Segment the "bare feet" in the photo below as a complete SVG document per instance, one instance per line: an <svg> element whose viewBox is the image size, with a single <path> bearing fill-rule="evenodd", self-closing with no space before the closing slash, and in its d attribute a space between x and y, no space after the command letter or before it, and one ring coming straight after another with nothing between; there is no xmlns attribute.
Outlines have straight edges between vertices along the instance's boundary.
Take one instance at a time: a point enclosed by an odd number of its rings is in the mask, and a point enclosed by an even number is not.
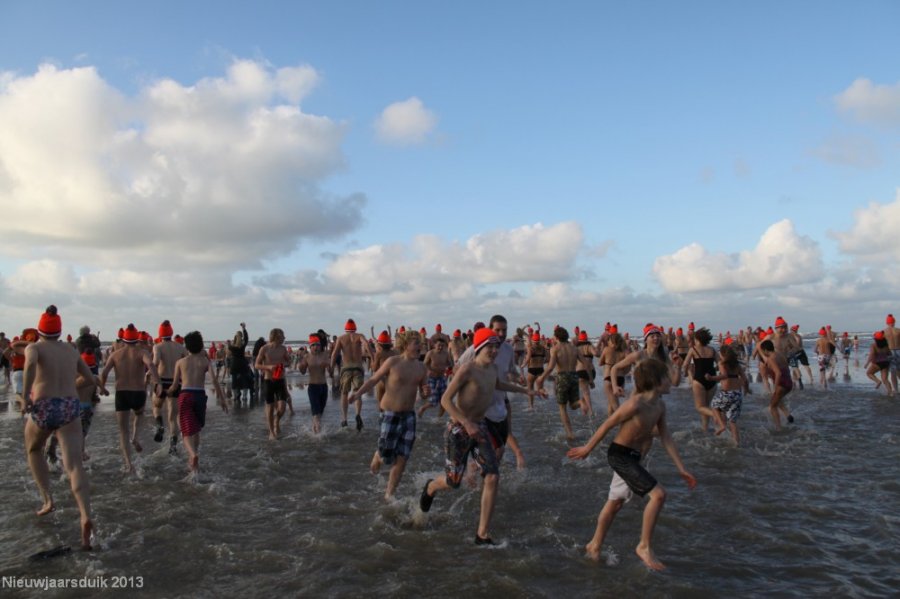
<svg viewBox="0 0 900 599"><path fill-rule="evenodd" d="M636 553L649 569L656 571L661 571L665 569L665 565L658 560L650 547L642 547L639 545L636 549Z"/></svg>
<svg viewBox="0 0 900 599"><path fill-rule="evenodd" d="M370 469L373 474L378 474L382 465L381 459L377 451L376 451L370 464Z"/></svg>
<svg viewBox="0 0 900 599"><path fill-rule="evenodd" d="M199 469L199 456L193 455L188 459L189 469L193 472L197 472Z"/></svg>
<svg viewBox="0 0 900 599"><path fill-rule="evenodd" d="M715 430L714 434L717 436L721 435L726 429L726 425L723 423Z"/></svg>
<svg viewBox="0 0 900 599"><path fill-rule="evenodd" d="M93 532L93 525L91 520L87 519L82 522L81 526L82 548L83 549L88 551L92 549L91 540Z"/></svg>
<svg viewBox="0 0 900 599"><path fill-rule="evenodd" d="M131 440L131 442L134 448L137 453L141 453L143 448L136 438L135 438Z"/></svg>
<svg viewBox="0 0 900 599"><path fill-rule="evenodd" d="M52 512L56 509L52 501L53 500L48 500L42 507L40 510L36 511L36 516L43 516Z"/></svg>
<svg viewBox="0 0 900 599"><path fill-rule="evenodd" d="M272 441L277 440L277 437L275 433L274 432L270 432L268 438L268 440Z"/></svg>
<svg viewBox="0 0 900 599"><path fill-rule="evenodd" d="M586 555L589 558L595 561L599 561L601 557L600 552L601 547L596 546L589 542L585 547Z"/></svg>

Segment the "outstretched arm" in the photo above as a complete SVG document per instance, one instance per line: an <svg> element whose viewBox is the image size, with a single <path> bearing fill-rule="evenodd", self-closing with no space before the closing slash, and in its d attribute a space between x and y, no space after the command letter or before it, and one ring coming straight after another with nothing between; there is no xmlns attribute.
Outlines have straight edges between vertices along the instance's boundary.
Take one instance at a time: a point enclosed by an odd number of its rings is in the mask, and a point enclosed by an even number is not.
<svg viewBox="0 0 900 599"><path fill-rule="evenodd" d="M605 420L584 446L572 448L567 452L567 456L571 459L585 459L602 440L611 429L633 416L637 409L637 403L636 396L634 395L628 400L621 404L610 417Z"/></svg>

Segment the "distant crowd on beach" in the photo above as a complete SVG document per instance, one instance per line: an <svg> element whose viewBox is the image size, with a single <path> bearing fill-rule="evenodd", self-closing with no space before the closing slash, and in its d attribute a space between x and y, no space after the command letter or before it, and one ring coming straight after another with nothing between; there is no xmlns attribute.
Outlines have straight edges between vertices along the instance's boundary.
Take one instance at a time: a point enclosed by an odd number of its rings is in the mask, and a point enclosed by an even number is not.
<svg viewBox="0 0 900 599"><path fill-rule="evenodd" d="M350 429L350 405L354 407L353 429L364 429L362 399L373 391L378 411L379 437L368 466L374 474L389 466L385 498L393 498L416 441L416 423L430 408L446 418L444 475L427 481L419 497L419 509L428 513L436 497L481 474L482 496L474 544L492 545L490 522L499 489L500 460L508 446L520 468L525 459L513 432L510 393L525 396L530 410L536 397L554 397L571 459L584 459L609 433L616 432L607 452L613 475L608 499L585 551L595 560L617 511L636 494L647 499L637 556L652 570L664 568L652 549L652 534L667 493L644 465L654 437L658 438L690 489L697 483L684 466L669 430L662 396L687 379L702 429L718 436L727 431L734 446L740 444L739 420L745 394L751 393L751 363L768 398L768 411L776 430L795 421L786 399L794 389L814 384L826 389L835 379L840 359L859 351L859 338L822 326L811 349L819 375L815 378L799 327L778 316L769 328L751 327L715 336L706 327L667 328L648 322L638 339L607 322L601 335L591 338L584 329L557 326L545 332L538 322L510 330L502 314L448 335L438 323L431 332L401 326L363 335L352 318L346 321L342 335L330 335L320 328L297 348L285 345L285 332L277 327L251 345L245 322L230 341L207 344L198 330L177 336L169 320L160 323L156 338L129 323L106 349L88 325L64 339L61 316L53 305L40 315L37 325L10 339L0 331L1 369L23 415L26 458L41 496L40 517L54 510L48 463L60 456L79 510L82 548L91 549L93 535L86 444L95 406L107 394L107 380L114 374L114 403L124 473L134 471L133 453L143 451L144 412L149 397L155 443L168 439L168 452L177 456L179 431L190 472L199 470L201 432L205 424L209 385L221 408L262 403L268 440L279 441L285 414L295 412L288 379L304 374L314 434L320 434L329 392L340 397L340 427ZM873 337L864 366L867 376L893 398L900 366L900 332L891 313ZM570 412L594 418L591 390L600 384L607 403L603 422L587 443L575 448ZM544 387L552 379L552 395Z"/></svg>

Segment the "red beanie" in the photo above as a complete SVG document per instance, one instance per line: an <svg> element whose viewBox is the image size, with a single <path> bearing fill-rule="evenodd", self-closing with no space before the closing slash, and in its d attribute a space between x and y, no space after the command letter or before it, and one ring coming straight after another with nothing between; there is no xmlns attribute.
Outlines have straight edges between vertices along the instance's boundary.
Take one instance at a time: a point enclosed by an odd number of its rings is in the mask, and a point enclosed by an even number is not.
<svg viewBox="0 0 900 599"><path fill-rule="evenodd" d="M773 325L777 328L778 327L787 326L787 322L780 316L778 316L775 321L775 325Z"/></svg>
<svg viewBox="0 0 900 599"><path fill-rule="evenodd" d="M174 333L171 325L169 320L164 320L159 327L159 337L164 339L168 339L172 337Z"/></svg>
<svg viewBox="0 0 900 599"><path fill-rule="evenodd" d="M460 338L461 336L461 331L460 329L456 329L453 334L453 337L456 338Z"/></svg>
<svg viewBox="0 0 900 599"><path fill-rule="evenodd" d="M588 336L586 332L585 331L581 331L578 335L578 341L581 342L588 342Z"/></svg>
<svg viewBox="0 0 900 599"><path fill-rule="evenodd" d="M356 332L357 328L356 324L353 319L348 319L348 320L345 325L345 332Z"/></svg>
<svg viewBox="0 0 900 599"><path fill-rule="evenodd" d="M611 334L616 334L618 333L618 329L617 325L613 325L609 327L608 332Z"/></svg>
<svg viewBox="0 0 900 599"><path fill-rule="evenodd" d="M500 342L499 338L496 332L486 327L482 327L475 332L474 337L474 342L473 347L476 354L480 351L481 348L490 343L499 344Z"/></svg>
<svg viewBox="0 0 900 599"><path fill-rule="evenodd" d="M125 343L132 344L136 343L140 338L140 334L137 330L134 324L129 324L124 330L122 337L122 339Z"/></svg>
<svg viewBox="0 0 900 599"><path fill-rule="evenodd" d="M92 367L96 366L96 358L94 354L90 352L85 352L81 354L82 360L88 365L86 366Z"/></svg>
<svg viewBox="0 0 900 599"><path fill-rule="evenodd" d="M321 341L318 335L316 334L311 334L308 339L308 341L309 345L313 345L316 344L321 345Z"/></svg>
<svg viewBox="0 0 900 599"><path fill-rule="evenodd" d="M893 326L895 323L895 319L893 315L894 314L888 314L886 318L886 324L889 325Z"/></svg>
<svg viewBox="0 0 900 599"><path fill-rule="evenodd" d="M392 344L392 340L390 336L385 329L378 335L377 342L382 345L388 345Z"/></svg>
<svg viewBox="0 0 900 599"><path fill-rule="evenodd" d="M51 305L47 309L40 317L38 328L40 335L47 337L55 337L61 335L61 319L55 306Z"/></svg>

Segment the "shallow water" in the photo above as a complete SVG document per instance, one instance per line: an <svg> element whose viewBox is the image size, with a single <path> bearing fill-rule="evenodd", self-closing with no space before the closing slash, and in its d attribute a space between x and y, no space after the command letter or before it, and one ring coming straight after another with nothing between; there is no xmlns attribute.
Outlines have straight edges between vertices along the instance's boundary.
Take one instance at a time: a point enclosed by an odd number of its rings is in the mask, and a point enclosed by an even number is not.
<svg viewBox="0 0 900 599"><path fill-rule="evenodd" d="M267 442L262 408L243 409L227 415L211 405L202 438L200 476L188 477L183 454L175 459L153 441L148 418L142 433L144 447L135 476L122 474L111 398L103 398L88 438L93 509L99 548L39 562L27 561L30 554L62 544L78 546L77 512L64 476L57 468L51 479L57 510L41 520L32 514L41 502L24 459L20 419L0 403L0 463L6 483L0 490L0 576L23 578L104 577L108 584L141 580L144 595L165 597L288 596L350 596L362 593L397 596L542 597L605 595L654 597L789 596L824 594L853 597L891 596L900 588L900 484L896 475L900 448L900 398L886 399L851 359L845 381L843 361L834 388L797 390L788 396L796 423L774 433L760 383L745 401L741 419L742 447L733 448L727 434L717 438L701 431L686 383L666 397L670 426L686 466L698 479L697 489L688 491L661 446L653 447L649 468L670 493L654 537L656 553L669 568L661 574L648 571L633 553L639 534L643 503L633 500L620 512L606 540L600 564L583 557L612 476L605 459L606 440L586 462L569 462L555 404L546 400L527 412L525 398L514 398L514 427L528 464L519 472L510 454L505 457L492 529L497 548L476 548L472 543L478 516L479 492L464 488L438 496L428 515L418 511L418 495L425 481L443 472L443 425L430 410L420 422L417 443L394 502L383 501L386 475L372 476L367 469L377 441L377 420L371 396L364 401L364 431L340 431L337 402L329 398L322 436L311 435L306 390L292 389L296 415L286 423L281 441ZM4 589L1 596L90 596L94 591ZM599 423L573 414L578 440L584 442ZM605 402L599 389L594 392L595 411L602 412Z"/></svg>

